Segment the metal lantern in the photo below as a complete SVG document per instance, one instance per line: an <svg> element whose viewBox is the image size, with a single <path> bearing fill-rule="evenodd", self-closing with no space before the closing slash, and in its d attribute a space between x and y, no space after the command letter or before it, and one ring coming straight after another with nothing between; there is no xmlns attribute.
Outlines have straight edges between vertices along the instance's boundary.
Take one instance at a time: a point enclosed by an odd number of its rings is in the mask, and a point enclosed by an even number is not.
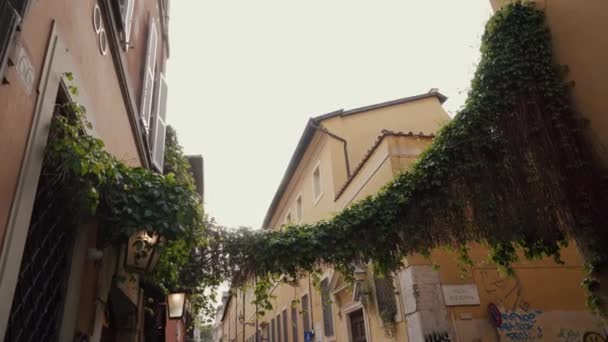
<svg viewBox="0 0 608 342"><path fill-rule="evenodd" d="M186 304L186 292L176 292L168 295L167 297L168 319L180 319L184 316Z"/></svg>
<svg viewBox="0 0 608 342"><path fill-rule="evenodd" d="M124 254L125 268L133 272L148 273L152 271L158 262L161 253L157 250L161 240L158 234L154 234L150 235L147 231L143 230L132 235L128 240Z"/></svg>

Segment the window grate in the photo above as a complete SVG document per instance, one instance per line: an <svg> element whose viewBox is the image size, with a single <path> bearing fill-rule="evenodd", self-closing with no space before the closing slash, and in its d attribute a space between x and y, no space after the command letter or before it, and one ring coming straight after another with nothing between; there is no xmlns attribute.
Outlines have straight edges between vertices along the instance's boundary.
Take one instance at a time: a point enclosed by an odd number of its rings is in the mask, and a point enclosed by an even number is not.
<svg viewBox="0 0 608 342"><path fill-rule="evenodd" d="M393 286L393 282L392 278L387 276L383 278L375 278L374 281L376 296L378 307L381 317L384 321L389 320L389 321L394 320L394 317L397 312L397 305Z"/></svg>
<svg viewBox="0 0 608 342"><path fill-rule="evenodd" d="M74 230L73 225L65 220L65 215L57 214L63 210L66 202L56 197L50 177L46 176L47 172L43 168L33 210L32 218L27 237L5 337L5 341L56 341L58 337L58 328L60 323L70 267L70 257L73 245Z"/></svg>

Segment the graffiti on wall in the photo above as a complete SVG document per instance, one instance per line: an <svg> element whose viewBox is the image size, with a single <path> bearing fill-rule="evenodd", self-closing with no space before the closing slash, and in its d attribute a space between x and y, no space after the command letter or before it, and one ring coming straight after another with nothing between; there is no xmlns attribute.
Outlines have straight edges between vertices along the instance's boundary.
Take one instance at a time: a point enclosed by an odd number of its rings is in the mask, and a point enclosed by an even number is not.
<svg viewBox="0 0 608 342"><path fill-rule="evenodd" d="M559 342L582 342L583 333L580 331L572 329L561 328L557 336Z"/></svg>
<svg viewBox="0 0 608 342"><path fill-rule="evenodd" d="M504 336L507 340L514 341L528 341L541 340L543 337L543 330L541 326L537 324L538 319L544 313L540 310L532 310L528 312L518 311L506 312L502 313L502 323L498 328L499 333Z"/></svg>
<svg viewBox="0 0 608 342"><path fill-rule="evenodd" d="M450 342L451 340L448 333L446 332L434 332L425 336L425 342Z"/></svg>
<svg viewBox="0 0 608 342"><path fill-rule="evenodd" d="M519 307L525 310L528 310L528 304L524 302L523 298L521 285L519 279L516 275L505 277L501 276L497 270L492 269L490 270L479 270L479 276L481 279L481 288L486 293L490 300L509 311L514 311Z"/></svg>
<svg viewBox="0 0 608 342"><path fill-rule="evenodd" d="M608 339L603 335L597 332L585 332L583 336L583 342L604 342L608 341Z"/></svg>

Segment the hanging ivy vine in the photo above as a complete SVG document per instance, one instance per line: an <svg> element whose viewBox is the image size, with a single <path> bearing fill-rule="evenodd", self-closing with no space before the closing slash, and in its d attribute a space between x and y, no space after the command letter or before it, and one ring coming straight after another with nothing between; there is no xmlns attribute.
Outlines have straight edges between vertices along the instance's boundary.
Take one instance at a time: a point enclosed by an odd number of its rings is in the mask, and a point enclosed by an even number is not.
<svg viewBox="0 0 608 342"><path fill-rule="evenodd" d="M588 290L597 290L600 285L593 275L606 264L607 222L606 195L598 184L600 179L594 168L581 135L581 126L567 96L569 85L562 82L563 68L553 64L550 37L544 14L529 4L515 3L500 10L488 21L481 45L481 58L464 106L449 124L444 127L416 164L388 184L376 194L360 201L329 219L310 224L291 225L284 231L259 231L241 230L225 234L221 245L227 258L225 267L237 282L256 273L261 288L273 278L267 275L286 274L295 277L301 272L315 270L320 264L330 264L346 275L352 274L353 262L372 262L380 273L388 273L400 268L405 257L413 253L429 254L432 249L447 246L457 249L463 262L470 262L467 243L480 242L488 247L490 260L508 272L520 248L528 259L552 256L560 263L560 249L573 238L589 265L588 277L583 283ZM601 297L591 293L588 304L594 309L601 308ZM268 300L256 292L258 302Z"/></svg>

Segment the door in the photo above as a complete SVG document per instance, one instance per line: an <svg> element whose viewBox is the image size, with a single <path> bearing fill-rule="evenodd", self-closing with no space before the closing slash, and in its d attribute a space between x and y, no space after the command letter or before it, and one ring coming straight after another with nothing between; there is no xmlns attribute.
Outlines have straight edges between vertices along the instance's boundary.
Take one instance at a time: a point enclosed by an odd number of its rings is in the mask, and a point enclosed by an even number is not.
<svg viewBox="0 0 608 342"><path fill-rule="evenodd" d="M350 314L351 342L367 342L366 333L365 323L363 314L363 310L358 310Z"/></svg>

